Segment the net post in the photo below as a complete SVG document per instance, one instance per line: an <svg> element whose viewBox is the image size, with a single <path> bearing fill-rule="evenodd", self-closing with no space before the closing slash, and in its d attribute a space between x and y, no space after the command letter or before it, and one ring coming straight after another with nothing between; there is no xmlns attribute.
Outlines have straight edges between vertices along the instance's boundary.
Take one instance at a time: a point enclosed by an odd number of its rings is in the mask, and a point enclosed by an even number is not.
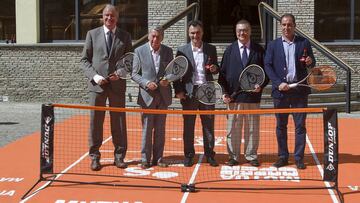
<svg viewBox="0 0 360 203"><path fill-rule="evenodd" d="M53 156L54 148L53 150L54 140L54 119L55 121L54 112L54 106L51 104L42 104L41 117L41 127L40 158L40 179L43 179L43 174L46 173L53 173Z"/></svg>
<svg viewBox="0 0 360 203"><path fill-rule="evenodd" d="M324 176L322 180L334 183L334 187L339 197L340 202L343 202L343 198L342 194L338 188L338 177L339 173L338 162L339 164L338 155L338 150L339 146L338 137L338 124L337 109L325 109L323 112L324 124L323 122L324 128L324 165L323 172Z"/></svg>

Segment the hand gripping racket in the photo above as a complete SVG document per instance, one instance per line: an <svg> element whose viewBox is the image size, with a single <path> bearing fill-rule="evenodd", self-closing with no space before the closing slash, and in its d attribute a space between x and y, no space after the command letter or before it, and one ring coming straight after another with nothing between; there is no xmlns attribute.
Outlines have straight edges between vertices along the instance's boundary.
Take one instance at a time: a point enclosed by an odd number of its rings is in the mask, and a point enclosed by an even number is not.
<svg viewBox="0 0 360 203"><path fill-rule="evenodd" d="M306 86L315 89L319 91L326 90L334 86L336 83L337 78L335 69L333 67L327 66L318 66L311 69L309 74L303 79L297 83L289 84L289 87L292 88L299 86Z"/></svg>
<svg viewBox="0 0 360 203"><path fill-rule="evenodd" d="M258 65L254 64L250 64L252 65L247 66L241 73L238 80L239 84L237 91L233 92L230 97L231 99L235 99L236 96L242 92L251 92L255 91L256 87L254 86L258 85L260 86L264 83L265 79L265 73L263 69Z"/></svg>
<svg viewBox="0 0 360 203"><path fill-rule="evenodd" d="M198 87L195 94L195 98L200 102L206 105L213 105L222 101L222 87L217 82L213 81L209 81L203 84Z"/></svg>
<svg viewBox="0 0 360 203"><path fill-rule="evenodd" d="M116 64L116 70L114 74L123 79L127 79L131 78L132 74L137 73L138 73L141 67L140 60L136 54L132 52L128 52L121 57ZM113 74L111 74L105 79L109 80L109 77Z"/></svg>
<svg viewBox="0 0 360 203"><path fill-rule="evenodd" d="M159 80L166 80L170 82L173 82L182 78L187 71L188 67L188 60L183 56L178 56L175 58L170 62L169 63L165 69L165 73L164 76Z"/></svg>

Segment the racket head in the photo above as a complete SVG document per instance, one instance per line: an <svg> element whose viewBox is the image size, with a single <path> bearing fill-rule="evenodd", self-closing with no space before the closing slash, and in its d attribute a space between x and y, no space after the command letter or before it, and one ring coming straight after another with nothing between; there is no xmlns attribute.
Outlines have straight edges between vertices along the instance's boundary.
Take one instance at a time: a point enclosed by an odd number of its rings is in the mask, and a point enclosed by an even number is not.
<svg viewBox="0 0 360 203"><path fill-rule="evenodd" d="M335 68L334 68L330 66L318 66L313 68L312 68L310 73L307 79L307 83L310 87L319 91L327 90L328 89L332 87L336 84L337 78Z"/></svg>
<svg viewBox="0 0 360 203"><path fill-rule="evenodd" d="M195 94L196 99L200 102L206 105L213 105L222 101L222 88L219 83L218 83L214 81L209 81L199 86Z"/></svg>
<svg viewBox="0 0 360 203"><path fill-rule="evenodd" d="M187 72L188 66L188 61L186 57L182 56L178 56L172 60L167 66L165 69L165 73L163 79L163 80L167 80L170 82L172 82L178 80L183 77L186 72Z"/></svg>
<svg viewBox="0 0 360 203"><path fill-rule="evenodd" d="M131 78L132 74L137 73L140 71L141 66L139 57L134 53L132 52L127 52L129 53L125 53L118 61L116 65L118 76L123 79L127 79Z"/></svg>
<svg viewBox="0 0 360 203"><path fill-rule="evenodd" d="M240 90L245 91L252 91L256 89L255 86L256 84L260 86L264 83L265 79L265 73L263 69L258 65L254 64L250 64L252 65L247 66L242 72L239 77L239 84Z"/></svg>

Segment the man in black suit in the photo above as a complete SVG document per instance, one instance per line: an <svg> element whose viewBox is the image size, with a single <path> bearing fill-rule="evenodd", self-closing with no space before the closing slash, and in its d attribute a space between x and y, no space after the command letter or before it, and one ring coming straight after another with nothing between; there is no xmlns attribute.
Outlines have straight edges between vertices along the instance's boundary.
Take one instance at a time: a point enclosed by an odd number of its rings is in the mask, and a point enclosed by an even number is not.
<svg viewBox="0 0 360 203"><path fill-rule="evenodd" d="M258 83L254 92L242 92L233 98L229 96L238 90L239 84L238 80L241 73L249 64L256 64L263 68L264 64L264 49L258 44L252 41L251 40L251 24L246 20L241 20L236 23L235 31L237 38L225 51L221 63L218 83L223 87L224 91L223 99L226 104L228 104L228 110L259 109L262 92L262 89L268 84L268 78L260 87ZM233 166L239 164L240 154L240 149L242 137L242 128L244 128L244 154L246 161L250 163L253 166L259 166L260 164L257 157L257 151L259 144L260 135L259 131L260 119L260 115L250 114L245 115L239 114L228 114L227 129L227 149L229 156L229 160L228 165Z"/></svg>
<svg viewBox="0 0 360 203"><path fill-rule="evenodd" d="M181 80L175 82L174 85L176 97L180 99L182 104L183 110L214 110L216 105L206 105L201 103L194 97L197 87L205 82L214 80L212 75L218 73L218 68L216 47L202 41L203 33L203 24L199 21L193 21L189 23L188 32L191 42L178 48L176 56L184 56L189 60L188 69L184 76ZM214 158L215 154L214 149L215 142L214 133L214 115L202 115L200 116L202 124L204 151L208 163L212 166L218 166L218 164ZM195 154L194 141L194 134L196 115L183 115L184 123L183 135L184 145L184 156L185 154L184 166L189 167L193 166L193 158Z"/></svg>
<svg viewBox="0 0 360 203"><path fill-rule="evenodd" d="M88 84L90 105L95 106L106 106L107 98L109 101L109 105L113 107L125 107L125 99L126 81L118 77L117 74L113 74L117 69L116 65L120 58L126 53L132 51L131 37L130 34L116 27L118 19L118 13L116 9L113 5L107 4L103 11L103 26L88 31L81 58L82 68L88 80ZM124 113L114 112L110 112L112 141L114 145L114 164L119 168L126 168L127 164L124 161L127 149L126 118ZM91 159L90 169L96 171L101 169L100 159L101 155L99 149L101 147L103 139L103 124L105 116L105 111L91 111L89 139L89 155ZM109 76L109 80L105 79Z"/></svg>

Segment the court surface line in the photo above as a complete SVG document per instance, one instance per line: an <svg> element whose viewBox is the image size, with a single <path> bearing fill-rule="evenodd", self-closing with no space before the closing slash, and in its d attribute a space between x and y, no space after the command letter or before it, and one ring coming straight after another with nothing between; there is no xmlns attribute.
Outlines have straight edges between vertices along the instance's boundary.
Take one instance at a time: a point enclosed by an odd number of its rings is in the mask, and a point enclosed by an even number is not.
<svg viewBox="0 0 360 203"><path fill-rule="evenodd" d="M52 180L55 180L59 178L81 161L90 154L87 152L83 155L77 160L67 167L67 168L60 172L60 174L56 175L54 179ZM54 181L48 181L45 183L30 195L23 200L20 201L20 203L24 203L36 195L42 190L49 185L49 184ZM102 144L104 144L113 138L110 136L105 140L104 140Z"/></svg>
<svg viewBox="0 0 360 203"><path fill-rule="evenodd" d="M323 178L323 169L320 162L317 157L316 153L308 136L308 134L306 134L306 141L310 150L311 153L316 163L318 169L322 178ZM333 202L336 203L338 203L338 200L333 190L333 189L328 188L330 189L327 189ZM323 181L326 187L331 187L330 183L327 181Z"/></svg>
<svg viewBox="0 0 360 203"><path fill-rule="evenodd" d="M193 183L195 179L201 165L202 160L204 156L204 154L201 154L199 157L199 159L197 163L190 179L188 183L188 185ZM181 200L181 203L185 203L189 195L189 192L185 192Z"/></svg>

